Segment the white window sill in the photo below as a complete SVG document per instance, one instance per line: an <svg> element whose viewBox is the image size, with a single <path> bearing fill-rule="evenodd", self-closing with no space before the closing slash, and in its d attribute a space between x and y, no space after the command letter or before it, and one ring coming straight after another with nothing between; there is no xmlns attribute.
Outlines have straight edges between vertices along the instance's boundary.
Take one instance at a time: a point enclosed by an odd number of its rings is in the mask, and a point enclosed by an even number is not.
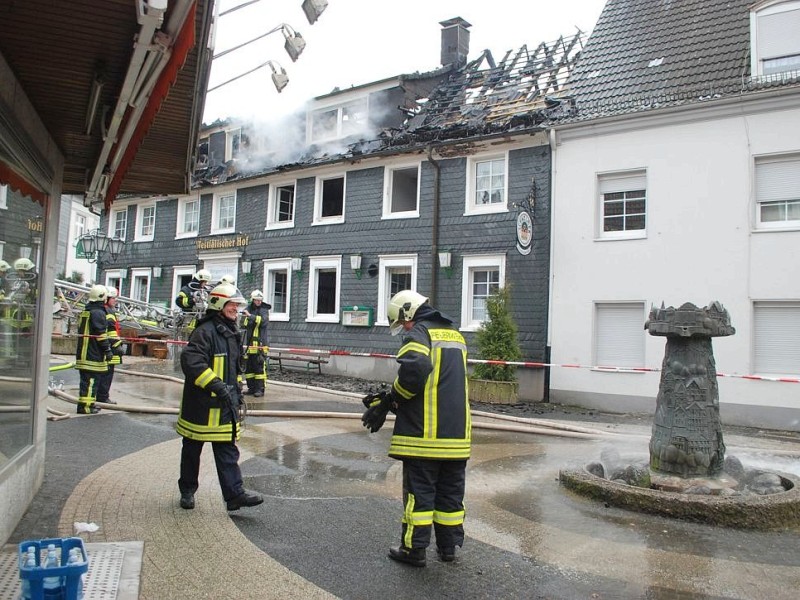
<svg viewBox="0 0 800 600"><path fill-rule="evenodd" d="M381 216L383 220L399 219L404 219L419 218L420 216L419 211L408 211L404 212L390 213L385 213Z"/></svg>
<svg viewBox="0 0 800 600"><path fill-rule="evenodd" d="M464 216L471 216L492 214L496 214L507 213L508 209L506 204L499 204L495 205L489 205L478 207L472 207L465 211Z"/></svg>
<svg viewBox="0 0 800 600"><path fill-rule="evenodd" d="M289 229L294 227L294 222L292 221L290 222L286 222L268 223L265 228L265 230L276 230Z"/></svg>
<svg viewBox="0 0 800 600"><path fill-rule="evenodd" d="M313 323L339 323L339 319L337 315L332 315L330 316L322 316L310 317L306 318L306 322Z"/></svg>
<svg viewBox="0 0 800 600"><path fill-rule="evenodd" d="M647 235L646 232L638 232L629 234L614 236L607 236L595 237L594 240L596 242L606 242L623 241L634 240L647 239Z"/></svg>
<svg viewBox="0 0 800 600"><path fill-rule="evenodd" d="M462 325L459 329L460 331L465 332L475 332L479 330L481 325L479 322L478 324L476 324Z"/></svg>
<svg viewBox="0 0 800 600"><path fill-rule="evenodd" d="M269 317L270 322L276 321L274 322L289 322L290 318L288 314L284 313L274 313L270 312Z"/></svg>
<svg viewBox="0 0 800 600"><path fill-rule="evenodd" d="M750 231L756 234L771 233L794 232L800 231L800 224L789 224L777 226L773 225L763 225L759 224Z"/></svg>
<svg viewBox="0 0 800 600"><path fill-rule="evenodd" d="M322 220L323 219L313 221L312 226L326 225L339 224L343 224L345 221L343 217L339 218L333 218Z"/></svg>
<svg viewBox="0 0 800 600"><path fill-rule="evenodd" d="M224 229L212 230L210 231L210 235L220 235L236 233L236 231L235 226L234 228Z"/></svg>
<svg viewBox="0 0 800 600"><path fill-rule="evenodd" d="M176 234L175 238L176 240L183 239L194 238L198 236L198 232L190 232L188 233L180 233Z"/></svg>
<svg viewBox="0 0 800 600"><path fill-rule="evenodd" d="M143 237L135 238L132 243L151 242L154 240L154 236L151 236L147 237Z"/></svg>

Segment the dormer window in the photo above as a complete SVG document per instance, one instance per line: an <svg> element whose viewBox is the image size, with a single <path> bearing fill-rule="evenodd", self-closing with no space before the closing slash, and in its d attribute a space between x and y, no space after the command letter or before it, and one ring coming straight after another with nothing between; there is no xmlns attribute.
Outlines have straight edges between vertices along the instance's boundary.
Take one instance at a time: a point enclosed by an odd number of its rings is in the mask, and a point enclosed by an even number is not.
<svg viewBox="0 0 800 600"><path fill-rule="evenodd" d="M768 77L787 72L795 72L800 75L800 29L800 0L764 0L753 7L751 14L751 67L752 75Z"/></svg>
<svg viewBox="0 0 800 600"><path fill-rule="evenodd" d="M346 137L357 133L365 129L367 125L368 103L367 98L361 98L337 105L323 108L312 111L309 116L309 143L316 143Z"/></svg>

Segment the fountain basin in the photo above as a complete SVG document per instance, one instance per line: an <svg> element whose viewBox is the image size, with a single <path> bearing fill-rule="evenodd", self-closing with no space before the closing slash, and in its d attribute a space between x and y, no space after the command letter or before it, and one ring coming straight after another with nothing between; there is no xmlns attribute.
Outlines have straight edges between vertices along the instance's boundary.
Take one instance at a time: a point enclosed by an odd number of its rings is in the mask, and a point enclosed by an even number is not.
<svg viewBox="0 0 800 600"><path fill-rule="evenodd" d="M785 492L764 495L726 496L683 494L633 486L602 478L584 469L564 470L559 471L559 482L566 488L580 495L618 508L662 516L727 527L762 530L769 530L790 527L800 524L800 480L793 475L772 472L780 478Z"/></svg>

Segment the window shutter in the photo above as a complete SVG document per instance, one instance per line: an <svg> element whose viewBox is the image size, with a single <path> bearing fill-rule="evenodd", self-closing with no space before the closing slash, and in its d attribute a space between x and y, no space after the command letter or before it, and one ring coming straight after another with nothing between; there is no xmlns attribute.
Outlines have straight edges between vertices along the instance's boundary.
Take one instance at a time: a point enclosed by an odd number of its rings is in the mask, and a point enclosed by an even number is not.
<svg viewBox="0 0 800 600"><path fill-rule="evenodd" d="M800 304L792 303L754 303L754 372L759 373L768 373L786 375L800 375Z"/></svg>
<svg viewBox="0 0 800 600"><path fill-rule="evenodd" d="M800 10L788 10L772 14L759 16L757 28L758 50L758 56L761 60L794 55L800 53L800 38L798 34L800 30Z"/></svg>
<svg viewBox="0 0 800 600"><path fill-rule="evenodd" d="M645 358L644 353L645 336L644 323L644 303L597 303L596 307L595 340L595 365L600 366L643 367Z"/></svg>
<svg viewBox="0 0 800 600"><path fill-rule="evenodd" d="M759 202L796 199L800 199L800 157L793 157L789 159L781 160L758 161L755 166L756 197Z"/></svg>
<svg viewBox="0 0 800 600"><path fill-rule="evenodd" d="M646 190L646 177L644 172L638 172L627 174L602 175L598 178L600 194L640 190Z"/></svg>

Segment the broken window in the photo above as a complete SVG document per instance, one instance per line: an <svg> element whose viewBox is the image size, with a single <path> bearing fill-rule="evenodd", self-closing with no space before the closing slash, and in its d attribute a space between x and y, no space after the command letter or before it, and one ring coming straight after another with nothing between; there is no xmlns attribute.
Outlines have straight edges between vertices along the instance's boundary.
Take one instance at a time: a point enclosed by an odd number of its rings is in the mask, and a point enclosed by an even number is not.
<svg viewBox="0 0 800 600"><path fill-rule="evenodd" d="M368 100L364 98L346 103L339 106L312 111L310 118L310 127L309 144L353 135L365 130L368 122Z"/></svg>
<svg viewBox="0 0 800 600"><path fill-rule="evenodd" d="M328 139L335 138L337 133L337 117L338 110L334 108L326 110L313 112L311 120L311 141L316 142Z"/></svg>
<svg viewBox="0 0 800 600"><path fill-rule="evenodd" d="M344 105L341 109L341 125L339 137L343 137L357 133L365 129L367 122L367 103L366 99L355 101Z"/></svg>
<svg viewBox="0 0 800 600"><path fill-rule="evenodd" d="M419 172L419 165L413 167L387 168L385 173L386 181L386 202L384 216L396 216L412 214L417 216L418 212Z"/></svg>
<svg viewBox="0 0 800 600"><path fill-rule="evenodd" d="M336 222L343 222L344 216L345 180L344 176L339 176L318 180L317 191L315 205L315 223Z"/></svg>

